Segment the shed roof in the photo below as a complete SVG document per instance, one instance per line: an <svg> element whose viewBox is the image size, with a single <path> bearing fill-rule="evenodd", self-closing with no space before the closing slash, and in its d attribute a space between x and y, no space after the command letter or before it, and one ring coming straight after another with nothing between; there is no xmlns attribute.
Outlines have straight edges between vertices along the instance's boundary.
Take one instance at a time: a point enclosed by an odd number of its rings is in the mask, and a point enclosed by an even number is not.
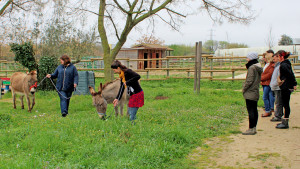
<svg viewBox="0 0 300 169"><path fill-rule="evenodd" d="M158 49L172 51L174 50L168 47L169 46L165 46L158 44L148 44L142 43L144 44L139 44L132 47L132 49Z"/></svg>

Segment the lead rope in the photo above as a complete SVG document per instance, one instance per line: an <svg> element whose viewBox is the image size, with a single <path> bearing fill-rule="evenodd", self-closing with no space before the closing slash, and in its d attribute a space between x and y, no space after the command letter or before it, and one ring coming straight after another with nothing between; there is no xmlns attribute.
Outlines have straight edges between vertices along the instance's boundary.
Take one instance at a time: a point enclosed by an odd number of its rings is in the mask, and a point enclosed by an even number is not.
<svg viewBox="0 0 300 169"><path fill-rule="evenodd" d="M49 78L52 84L55 88L58 93L64 98L68 100L69 99L73 96L72 95L69 97L68 98L62 95L56 87L56 86L51 78ZM40 84L48 77L46 75L40 82L37 86L37 87L41 85ZM81 93L78 89L74 88L74 91L76 91L80 93Z"/></svg>

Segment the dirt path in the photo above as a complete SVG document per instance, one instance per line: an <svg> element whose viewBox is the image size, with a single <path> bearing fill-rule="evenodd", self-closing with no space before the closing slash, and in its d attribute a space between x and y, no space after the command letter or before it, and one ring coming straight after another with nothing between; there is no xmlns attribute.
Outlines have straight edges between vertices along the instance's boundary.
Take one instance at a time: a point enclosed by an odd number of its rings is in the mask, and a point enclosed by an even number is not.
<svg viewBox="0 0 300 169"><path fill-rule="evenodd" d="M245 136L240 133L223 138L214 138L206 142L208 148L197 148L190 156L196 168L255 168L300 169L300 106L299 102L300 98L300 92L292 93L291 100L291 112L289 129L275 129L277 122L270 122L271 117L264 117L266 118L258 117L257 134L252 136ZM248 119L245 119L240 128L241 131L245 131L248 127ZM263 112L263 110L259 108L259 117Z"/></svg>

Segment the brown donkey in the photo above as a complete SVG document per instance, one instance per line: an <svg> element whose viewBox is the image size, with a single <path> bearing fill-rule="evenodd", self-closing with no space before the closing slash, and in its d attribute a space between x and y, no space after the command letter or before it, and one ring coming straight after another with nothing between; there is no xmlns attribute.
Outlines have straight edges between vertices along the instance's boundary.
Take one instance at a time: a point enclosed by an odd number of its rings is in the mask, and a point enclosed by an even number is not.
<svg viewBox="0 0 300 169"><path fill-rule="evenodd" d="M99 116L101 119L105 119L107 106L107 101L103 98L102 93L102 83L100 83L100 87L98 88L98 92L95 92L93 88L89 86L89 89L92 96L93 104L95 106Z"/></svg>
<svg viewBox="0 0 300 169"><path fill-rule="evenodd" d="M16 108L16 94L18 94L20 95L21 105L22 109L24 109L23 98L25 94L25 96L27 100L28 106L28 112L31 112L32 109L35 104L35 94L37 86L37 75L36 71L31 71L31 72L26 74L21 72L17 72L12 75L11 78L11 88L13 100L13 106L15 110Z"/></svg>
<svg viewBox="0 0 300 169"><path fill-rule="evenodd" d="M94 102L95 104L94 100L95 100L99 99L100 101L103 97L107 104L112 104L114 99L116 98L120 87L120 79L116 79L116 80L107 83L102 86L102 84L101 82L98 94L101 90L101 97L102 98L93 96L93 104ZM124 105L129 103L128 102L129 97L127 94L127 90L126 88L121 99L118 104L115 108L115 114L117 117L119 113L118 108L120 108L120 114L122 117L123 113ZM93 88L91 87L89 87L91 94L93 95L92 92L94 92L95 93ZM99 115L101 118L103 117ZM127 114L128 116L128 111Z"/></svg>

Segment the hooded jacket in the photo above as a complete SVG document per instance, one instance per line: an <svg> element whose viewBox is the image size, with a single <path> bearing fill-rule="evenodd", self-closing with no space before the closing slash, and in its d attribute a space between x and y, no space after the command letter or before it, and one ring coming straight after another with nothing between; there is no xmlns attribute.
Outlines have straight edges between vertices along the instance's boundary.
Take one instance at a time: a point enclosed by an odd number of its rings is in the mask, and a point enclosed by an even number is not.
<svg viewBox="0 0 300 169"><path fill-rule="evenodd" d="M284 82L280 87L281 90L286 89L293 89L297 84L297 82L294 75L291 65L290 61L287 59L281 62L279 70L280 70L280 80L284 80Z"/></svg>
<svg viewBox="0 0 300 169"><path fill-rule="evenodd" d="M57 78L56 86L57 90L62 91L73 91L74 89L74 84L77 84L78 86L78 73L76 68L71 62L70 64L66 66L61 64L61 65L58 66L53 74L51 74L51 78L53 79Z"/></svg>
<svg viewBox="0 0 300 169"><path fill-rule="evenodd" d="M280 62L277 62L275 65L271 80L270 85L272 91L279 90L280 90L280 87L279 87L277 79L279 75L279 72Z"/></svg>
<svg viewBox="0 0 300 169"><path fill-rule="evenodd" d="M260 63L255 63L248 67L248 71L247 73L246 80L243 86L243 90L242 90L244 98L249 100L258 101L259 99L259 88L261 79L261 75L263 71L263 68L262 68Z"/></svg>

